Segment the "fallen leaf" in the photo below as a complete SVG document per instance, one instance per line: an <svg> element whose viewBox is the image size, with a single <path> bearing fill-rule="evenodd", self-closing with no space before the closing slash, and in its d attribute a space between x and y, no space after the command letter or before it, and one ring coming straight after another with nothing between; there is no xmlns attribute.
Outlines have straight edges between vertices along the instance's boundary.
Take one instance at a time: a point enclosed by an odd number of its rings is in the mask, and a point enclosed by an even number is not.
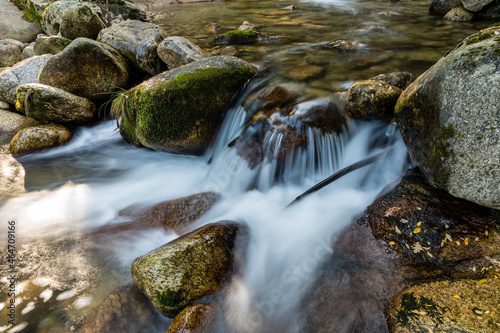
<svg viewBox="0 0 500 333"><path fill-rule="evenodd" d="M445 224L445 228L448 229L449 227L449 225L447 224Z"/></svg>
<svg viewBox="0 0 500 333"><path fill-rule="evenodd" d="M416 207L417 210L421 211L422 209L420 207Z"/></svg>
<svg viewBox="0 0 500 333"><path fill-rule="evenodd" d="M417 226L421 226L422 222L423 221L419 221L417 224Z"/></svg>
<svg viewBox="0 0 500 333"><path fill-rule="evenodd" d="M404 223L408 223L408 220L404 219L401 219L400 222Z"/></svg>
<svg viewBox="0 0 500 333"><path fill-rule="evenodd" d="M415 232L415 234L420 232L421 230L421 228L417 227L419 228L416 228L413 232L414 234Z"/></svg>
<svg viewBox="0 0 500 333"><path fill-rule="evenodd" d="M394 216L393 215L394 213L402 209L400 208L402 207L392 207L388 209L385 213L384 217Z"/></svg>
<svg viewBox="0 0 500 333"><path fill-rule="evenodd" d="M418 242L416 242L413 246L413 251L414 253L418 253L422 251L423 249L420 243Z"/></svg>
<svg viewBox="0 0 500 333"><path fill-rule="evenodd" d="M445 234L446 238L451 242L452 242L452 238L449 234Z"/></svg>
<svg viewBox="0 0 500 333"><path fill-rule="evenodd" d="M464 241L465 245L468 245L469 241L468 243L468 239L465 239Z"/></svg>
<svg viewBox="0 0 500 333"><path fill-rule="evenodd" d="M456 243L459 247L460 245L460 243L457 239Z"/></svg>
<svg viewBox="0 0 500 333"><path fill-rule="evenodd" d="M397 244L393 241L390 241L389 243L390 245L394 245Z"/></svg>
<svg viewBox="0 0 500 333"><path fill-rule="evenodd" d="M395 225L395 230L397 234L402 234L402 233L398 227L396 226Z"/></svg>
<svg viewBox="0 0 500 333"><path fill-rule="evenodd" d="M458 295L454 295L453 297L458 299L462 298Z"/></svg>
<svg viewBox="0 0 500 333"><path fill-rule="evenodd" d="M482 279L477 283L479 284L483 284L487 282L487 279Z"/></svg>

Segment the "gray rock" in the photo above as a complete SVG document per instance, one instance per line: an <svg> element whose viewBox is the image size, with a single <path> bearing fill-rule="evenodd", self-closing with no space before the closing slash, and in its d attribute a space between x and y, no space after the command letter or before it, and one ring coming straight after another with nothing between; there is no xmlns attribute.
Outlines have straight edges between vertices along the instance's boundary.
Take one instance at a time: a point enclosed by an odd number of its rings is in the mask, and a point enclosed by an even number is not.
<svg viewBox="0 0 500 333"><path fill-rule="evenodd" d="M430 6L429 13L434 14L444 15L449 12L453 8L461 6L462 4L461 0L433 0Z"/></svg>
<svg viewBox="0 0 500 333"><path fill-rule="evenodd" d="M496 1L494 0L461 0L462 3L464 8L472 12L476 12L481 10L491 3Z"/></svg>
<svg viewBox="0 0 500 333"><path fill-rule="evenodd" d="M158 55L167 65L169 69L175 68L203 58L204 56L202 49L187 39L183 37L173 36L175 37L169 37L163 40L159 45L157 51Z"/></svg>
<svg viewBox="0 0 500 333"><path fill-rule="evenodd" d="M10 106L9 104L5 102L0 100L0 109L3 110L10 110Z"/></svg>
<svg viewBox="0 0 500 333"><path fill-rule="evenodd" d="M146 293L152 302L166 317L173 318L182 311L185 307L206 296L217 293L230 274L233 266L233 249L238 229L238 224L230 222L220 222L206 225L191 232L145 255L134 260L131 271L134 280L138 287Z"/></svg>
<svg viewBox="0 0 500 333"><path fill-rule="evenodd" d="M125 87L128 81L128 74L126 61L118 52L108 45L85 38L77 38L67 47L61 52L51 58L40 73L38 82L47 85L59 88L76 95L93 100L105 100L112 93L120 87Z"/></svg>
<svg viewBox="0 0 500 333"><path fill-rule="evenodd" d="M91 4L81 3L76 3L62 10L61 19L61 23L59 29L62 36L70 39L74 39L80 37L84 37L92 39L96 38L100 31L106 27L105 25L98 15L93 10Z"/></svg>
<svg viewBox="0 0 500 333"><path fill-rule="evenodd" d="M38 35L33 48L34 52L38 55L47 54L56 54L64 50L72 41L67 38L55 35L54 36Z"/></svg>
<svg viewBox="0 0 500 333"><path fill-rule="evenodd" d="M96 109L96 105L90 101L82 97L77 96L60 89L36 83L22 85L17 88L17 98L16 107L17 111L22 112L28 116L43 123L80 124L87 123L93 119Z"/></svg>
<svg viewBox="0 0 500 333"><path fill-rule="evenodd" d="M0 0L0 39L11 38L24 42L31 42L42 30L40 24L25 21L23 18L24 13L17 8L13 3L8 0Z"/></svg>
<svg viewBox="0 0 500 333"><path fill-rule="evenodd" d="M60 28L63 21L63 14L66 9L75 5L80 5L84 4L91 9L91 11L97 15L101 18L103 17L103 10L98 6L89 2L78 0L63 0L59 1L56 1L51 4L45 9L44 14L42 20L42 24L43 30L46 34L50 36L59 34Z"/></svg>
<svg viewBox="0 0 500 333"><path fill-rule="evenodd" d="M2 40L0 40L0 44L3 45L15 45L19 47L20 49L24 49L27 45L27 43L24 43L18 40L10 38L6 38Z"/></svg>
<svg viewBox="0 0 500 333"><path fill-rule="evenodd" d="M474 16L474 14L467 10L462 6L451 9L444 17L444 19L452 21L458 21L463 22L472 20Z"/></svg>
<svg viewBox="0 0 500 333"><path fill-rule="evenodd" d="M135 20L129 20L122 22L101 31L97 39L98 41L109 45L116 49L132 63L137 68L151 75L156 75L165 69L156 51L159 44L167 35L164 30L155 24L143 22Z"/></svg>
<svg viewBox="0 0 500 333"><path fill-rule="evenodd" d="M500 27L483 30L466 38L409 86L400 97L395 111L396 119L412 160L417 164L432 185L444 189L454 196L496 209L500 209L500 151L499 147L500 129L500 101L498 95L500 88L500 58L498 54L500 47Z"/></svg>
<svg viewBox="0 0 500 333"><path fill-rule="evenodd" d="M8 110L0 109L0 144L9 143L18 131L24 128L32 126L39 125L39 123L35 120L19 114L12 112Z"/></svg>
<svg viewBox="0 0 500 333"><path fill-rule="evenodd" d="M0 99L5 101L11 104L15 104L16 100L16 90L19 85L38 82L38 76L44 66L53 55L43 55L41 56L35 56L24 60L18 63L14 66L0 73Z"/></svg>
<svg viewBox="0 0 500 333"><path fill-rule="evenodd" d="M493 20L497 21L500 20L500 3L497 2L490 5L482 10L478 12L474 13L475 18L489 20Z"/></svg>
<svg viewBox="0 0 500 333"><path fill-rule="evenodd" d="M55 125L49 124L47 125L39 125L31 127L27 127L22 129L12 138L9 149L12 154L22 154L44 149L58 146L66 143L71 139L72 133L66 128L60 125Z"/></svg>
<svg viewBox="0 0 500 333"><path fill-rule="evenodd" d="M14 65L23 59L21 57L22 50L23 49L18 46L13 44L0 44L0 67L9 67Z"/></svg>
<svg viewBox="0 0 500 333"><path fill-rule="evenodd" d="M21 55L22 60L27 59L36 55L35 51L34 50L34 46L30 45L26 47L25 47L22 52Z"/></svg>

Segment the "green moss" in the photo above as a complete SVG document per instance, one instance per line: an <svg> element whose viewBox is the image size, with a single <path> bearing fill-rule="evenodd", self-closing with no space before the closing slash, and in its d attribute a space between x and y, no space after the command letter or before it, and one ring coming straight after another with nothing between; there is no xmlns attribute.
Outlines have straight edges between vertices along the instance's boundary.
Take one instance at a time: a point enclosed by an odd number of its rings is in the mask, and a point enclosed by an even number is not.
<svg viewBox="0 0 500 333"><path fill-rule="evenodd" d="M162 306L169 307L174 307L178 306L180 302L184 300L183 294L183 290L182 289L178 291L174 291L170 289L166 289L164 293L162 294L158 294L157 296L157 300Z"/></svg>
<svg viewBox="0 0 500 333"><path fill-rule="evenodd" d="M437 321L438 324L442 324L442 317L444 313L448 309L443 309L439 308L436 304L431 298L427 298L423 296L418 298L412 293L407 293L402 296L401 304L401 308L397 311L396 316L397 321L404 327L408 325L410 319L420 316L419 312L425 312L429 316Z"/></svg>
<svg viewBox="0 0 500 333"><path fill-rule="evenodd" d="M492 32L485 32L473 37L468 37L470 38L466 39L466 44L468 45L479 42L486 39L490 38L494 35L493 34Z"/></svg>
<svg viewBox="0 0 500 333"><path fill-rule="evenodd" d="M496 27L500 27L500 22L496 22L498 23L495 23L489 26L489 28Z"/></svg>
<svg viewBox="0 0 500 333"><path fill-rule="evenodd" d="M10 0L18 9L24 12L24 17L27 21L32 22L36 22L41 23L42 19L42 17L38 12L32 3L27 0Z"/></svg>
<svg viewBox="0 0 500 333"><path fill-rule="evenodd" d="M226 33L227 36L236 37L251 37L257 34L256 33L256 32L252 30L232 30Z"/></svg>

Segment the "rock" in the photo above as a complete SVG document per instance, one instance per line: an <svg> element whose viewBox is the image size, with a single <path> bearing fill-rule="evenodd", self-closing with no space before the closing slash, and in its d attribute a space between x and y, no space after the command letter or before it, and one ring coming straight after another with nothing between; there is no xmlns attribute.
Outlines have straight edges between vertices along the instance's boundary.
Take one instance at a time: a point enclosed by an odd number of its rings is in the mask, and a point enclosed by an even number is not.
<svg viewBox="0 0 500 333"><path fill-rule="evenodd" d="M214 22L211 23L207 25L203 28L203 31L209 33L216 33L221 28L219 24Z"/></svg>
<svg viewBox="0 0 500 333"><path fill-rule="evenodd" d="M257 32L254 30L231 30L225 34L218 36L209 43L213 45L236 44L249 44L268 39L268 36Z"/></svg>
<svg viewBox="0 0 500 333"><path fill-rule="evenodd" d="M24 42L31 42L42 30L40 24L26 21L22 19L24 13L17 8L13 3L8 0L0 0L0 17L0 39L11 38Z"/></svg>
<svg viewBox="0 0 500 333"><path fill-rule="evenodd" d="M325 47L329 49L348 50L353 50L357 48L356 44L353 42L346 40L335 40L337 41L330 42L325 45Z"/></svg>
<svg viewBox="0 0 500 333"><path fill-rule="evenodd" d="M14 65L22 60L21 56L22 50L23 49L18 46L13 44L5 43L1 43L5 41L0 41L0 62L0 67L10 67Z"/></svg>
<svg viewBox="0 0 500 333"><path fill-rule="evenodd" d="M453 195L492 208L500 209L500 187L499 150L498 150L500 111L498 96L493 92L500 89L500 59L498 55L500 44L498 36L500 27L494 27L477 33L460 42L447 54L409 86L399 98L395 112L397 122L411 158L419 167L432 185L444 189Z"/></svg>
<svg viewBox="0 0 500 333"><path fill-rule="evenodd" d="M323 66L311 65L307 65L303 66L300 66L296 68L293 69L286 74L287 76L294 80L302 81L306 81L323 76L326 72L326 70Z"/></svg>
<svg viewBox="0 0 500 333"><path fill-rule="evenodd" d="M28 45L27 44L27 43L22 42L18 40L10 38L6 38L2 40L0 40L0 45L14 45L18 46L21 50Z"/></svg>
<svg viewBox="0 0 500 333"><path fill-rule="evenodd" d="M126 61L118 52L108 45L85 38L77 38L67 47L61 52L51 58L44 67L39 76L39 83L59 88L76 95L93 100L105 100L112 93L120 87L125 87L129 78Z"/></svg>
<svg viewBox="0 0 500 333"><path fill-rule="evenodd" d="M238 225L231 222L220 222L203 226L135 260L132 264L132 276L138 287L145 292L162 314L170 318L174 318L187 306L207 296L217 293L228 278L233 269L233 256L232 251L238 230Z"/></svg>
<svg viewBox="0 0 500 333"><path fill-rule="evenodd" d="M435 281L418 284L405 289L392 300L388 313L388 321L390 332L399 333L422 332L457 332L464 333L489 332L493 333L499 331L500 327L497 316L497 312L500 307L500 280L496 274L490 273L480 280Z"/></svg>
<svg viewBox="0 0 500 333"><path fill-rule="evenodd" d="M496 0L461 0L462 3L464 8L469 11L473 12L477 12L481 10L491 3L495 1Z"/></svg>
<svg viewBox="0 0 500 333"><path fill-rule="evenodd" d="M116 17L120 16L127 21L128 19L133 20L148 21L148 15L144 7L126 0L108 0L109 6L110 11L115 14ZM91 2L101 7L102 11L105 12L106 10L106 0L91 0Z"/></svg>
<svg viewBox="0 0 500 333"><path fill-rule="evenodd" d="M478 12L474 13L474 17L478 19L490 20L499 21L500 19L500 3L496 2L497 3L493 3L486 7L482 10Z"/></svg>
<svg viewBox="0 0 500 333"><path fill-rule="evenodd" d="M174 319L166 333L202 333L211 331L213 322L216 316L217 310L216 305L210 304L195 303L187 307L178 315Z"/></svg>
<svg viewBox="0 0 500 333"><path fill-rule="evenodd" d="M430 186L421 174L410 174L405 176L397 187L370 205L357 223L370 226L373 236L379 241L383 251L396 256L396 263L405 267L407 278L414 280L444 278L478 278L483 272L483 267L488 267L487 256L500 255L500 225L497 224L499 216L498 212L452 196L445 192Z"/></svg>
<svg viewBox="0 0 500 333"><path fill-rule="evenodd" d="M22 60L24 60L31 57L35 56L36 54L34 50L34 46L30 45L26 47L25 47L22 52L21 55Z"/></svg>
<svg viewBox="0 0 500 333"><path fill-rule="evenodd" d="M21 154L43 149L50 148L67 143L72 138L72 133L64 127L60 125L37 125L39 126L28 127L20 130L13 138L10 144L10 152L13 154Z"/></svg>
<svg viewBox="0 0 500 333"><path fill-rule="evenodd" d="M467 10L462 6L458 7L456 7L450 10L444 17L444 19L452 21L458 21L463 22L472 20L474 16L471 12Z"/></svg>
<svg viewBox="0 0 500 333"><path fill-rule="evenodd" d="M242 31L249 30L254 30L255 27L256 26L251 23L247 21L244 21L242 24L237 30L244 30Z"/></svg>
<svg viewBox="0 0 500 333"><path fill-rule="evenodd" d="M7 103L3 101L0 101L0 109L3 110L10 110L10 105Z"/></svg>
<svg viewBox="0 0 500 333"><path fill-rule="evenodd" d="M13 112L11 112L8 110L0 109L0 144L2 144L10 142L17 132L24 128L39 125L39 123L35 120Z"/></svg>
<svg viewBox="0 0 500 333"><path fill-rule="evenodd" d="M87 1L85 2L77 0L63 0L61 1L56 1L52 3L44 10L42 18L42 24L43 30L48 36L57 35L60 31L61 25L63 22L63 15L65 10L71 7L75 6L79 7L83 5L87 7L91 10L93 14L89 14L87 10L86 17L92 17L95 13L99 18L103 18L104 11L98 6ZM73 29L86 28L81 26L74 26ZM68 26L69 21L66 25Z"/></svg>
<svg viewBox="0 0 500 333"><path fill-rule="evenodd" d="M78 125L87 123L93 119L96 111L96 105L90 101L82 97L77 96L58 88L35 83L33 84L27 84L19 86L17 90L17 98L16 107L17 111L22 113L43 123L54 123Z"/></svg>
<svg viewBox="0 0 500 333"><path fill-rule="evenodd" d="M34 52L38 55L47 54L52 54L54 55L58 53L63 51L72 41L70 39L56 35L54 36L38 35L33 48Z"/></svg>
<svg viewBox="0 0 500 333"><path fill-rule="evenodd" d="M400 73L382 74L365 81L357 82L348 89L345 111L349 117L357 119L376 118L386 120L392 119L394 115L394 106L403 89L413 80L413 76L409 73L405 72Z"/></svg>
<svg viewBox="0 0 500 333"><path fill-rule="evenodd" d="M146 81L124 93L114 100L112 106L112 112L120 121L120 132L124 138L136 145L143 145L152 149L170 152L194 154L202 154L212 140L227 105L232 98L256 72L256 67L240 59L232 57L211 57L162 73Z"/></svg>
<svg viewBox="0 0 500 333"><path fill-rule="evenodd" d="M461 0L433 0L430 6L429 12L432 14L444 15L447 13L452 9L463 5Z"/></svg>
<svg viewBox="0 0 500 333"><path fill-rule="evenodd" d="M163 40L158 46L157 53L161 60L166 63L169 69L173 69L200 59L204 57L204 53L201 48L196 45L192 43L187 39L183 37L173 36L175 37L169 37Z"/></svg>
<svg viewBox="0 0 500 333"><path fill-rule="evenodd" d="M16 100L16 90L19 85L37 82L39 74L44 66L53 55L43 55L41 56L37 56L26 59L18 63L9 69L0 73L0 99L11 104L15 104Z"/></svg>
<svg viewBox="0 0 500 333"><path fill-rule="evenodd" d="M59 29L60 32L63 37L71 39L75 39L79 37L84 37L94 39L98 36L99 32L106 27L105 25L89 4L81 3L76 3L62 10L61 17L61 23Z"/></svg>
<svg viewBox="0 0 500 333"><path fill-rule="evenodd" d="M124 56L137 68L151 75L156 75L165 69L162 65L161 61L156 51L159 44L167 35L162 28L154 24L133 20L129 20L114 25L109 28L105 29L100 32L97 40L107 44L118 50Z"/></svg>
<svg viewBox="0 0 500 333"><path fill-rule="evenodd" d="M132 206L120 212L121 216L129 216L137 223L143 226L152 226L156 227L160 226L170 231L180 234L210 210L220 199L220 195L212 192L204 192L173 200L163 202L148 208Z"/></svg>
<svg viewBox="0 0 500 333"><path fill-rule="evenodd" d="M100 304L93 315L87 317L80 331L83 333L108 332L113 332L132 333L139 332L150 333L166 331L168 327L168 322L151 303L147 296L134 285L128 285L116 289Z"/></svg>

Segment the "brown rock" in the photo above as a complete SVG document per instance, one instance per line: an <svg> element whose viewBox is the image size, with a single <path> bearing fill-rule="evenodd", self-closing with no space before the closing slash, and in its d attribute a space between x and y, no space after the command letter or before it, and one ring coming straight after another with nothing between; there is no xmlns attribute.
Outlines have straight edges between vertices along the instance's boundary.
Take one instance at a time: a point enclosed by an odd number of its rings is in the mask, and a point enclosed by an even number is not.
<svg viewBox="0 0 500 333"><path fill-rule="evenodd" d="M10 145L10 152L13 154L19 154L26 153L47 148L50 148L61 145L68 142L72 138L72 133L64 127L60 125L37 125L39 126L28 127L20 130L12 139Z"/></svg>
<svg viewBox="0 0 500 333"><path fill-rule="evenodd" d="M203 333L210 332L213 321L216 315L217 309L215 305L210 304L194 303L194 304L185 308L180 314L175 317L168 330L167 333Z"/></svg>

